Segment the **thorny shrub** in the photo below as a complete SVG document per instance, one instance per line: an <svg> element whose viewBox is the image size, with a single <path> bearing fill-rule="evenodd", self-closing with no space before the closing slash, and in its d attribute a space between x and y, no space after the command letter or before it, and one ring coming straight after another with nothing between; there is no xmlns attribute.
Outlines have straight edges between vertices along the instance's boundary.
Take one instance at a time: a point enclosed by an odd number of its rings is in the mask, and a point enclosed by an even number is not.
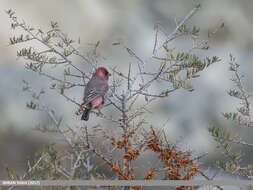
<svg viewBox="0 0 253 190"><path fill-rule="evenodd" d="M114 128L113 132L103 125L89 126L85 123L80 126L64 126L62 119L58 117L52 107L43 102L40 97L47 94L46 90L36 91L24 80L24 90L32 93L32 100L26 104L28 108L47 113L55 126L40 126L36 128L43 132L49 132L61 134L68 147L61 151L57 149L56 144L49 144L28 161L27 170L24 175L20 175L11 168L6 168L10 179L28 180L57 179L109 179L132 180L139 179L190 180L199 173L199 160L202 156L194 157L191 151L183 151L176 145L168 142L165 132L154 128L154 124L148 123L145 118L148 111L147 107L155 101L165 98L178 89L184 89L190 92L194 90L190 83L191 79L198 78L200 73L214 63L221 61L218 57L200 57L194 54L194 50L209 50L208 41L200 39L199 35L200 29L195 26L191 27L186 25L187 21L200 9L198 4L178 23L172 33L168 35L163 33L159 25L155 26L153 51L150 57L143 59L131 48L118 41L112 45L122 47L136 63L129 64L127 72L120 70L116 67L110 69L112 76L110 87L106 100L105 109L109 107L119 114L114 115L106 114L101 111L92 111L97 117L107 121ZM24 46L17 51L17 56L26 60L25 68L29 71L37 73L39 77L45 77L49 79L49 89L54 91L77 107L75 114L79 117L83 111L82 102L69 95L73 88L80 88L80 94L98 64L96 53L100 42L96 43L92 54L86 55L77 47L81 44L80 38L76 41L64 34L56 22L51 22L50 28L46 31L35 28L18 19L14 11L8 9L7 13L11 21L11 27L15 32L17 28L24 33L10 38L10 45L20 45ZM147 150L157 154L160 161L160 168L149 167L142 176L137 176L135 171L141 168L134 166L135 161L146 155ZM170 43L183 36L193 43L190 49L183 51L179 51ZM158 83L164 85L165 89L154 91L152 87ZM82 60L82 69L72 61L77 57ZM152 72L145 66L149 64L154 64ZM53 70L62 71L62 76L55 75ZM130 189L142 189L142 187L124 187ZM31 41L39 44L28 46ZM161 36L166 39L160 41ZM186 188L181 186L177 190ZM121 187L107 187L111 189ZM71 187L79 189L81 187ZM100 160L100 164L96 160Z"/></svg>

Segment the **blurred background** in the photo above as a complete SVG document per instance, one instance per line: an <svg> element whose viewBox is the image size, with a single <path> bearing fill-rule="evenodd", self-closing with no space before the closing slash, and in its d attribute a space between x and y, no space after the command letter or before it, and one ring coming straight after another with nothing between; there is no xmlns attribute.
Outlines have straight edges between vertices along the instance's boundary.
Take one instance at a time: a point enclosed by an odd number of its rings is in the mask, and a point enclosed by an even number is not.
<svg viewBox="0 0 253 190"><path fill-rule="evenodd" d="M26 103L30 98L29 94L22 92L23 80L29 81L30 85L40 88L45 87L48 81L41 77L24 69L24 60L17 59L16 55L17 47L8 46L9 38L14 34L10 27L10 22L5 10L10 8L14 10L19 18L25 20L27 24L37 27L47 28L52 20L58 22L63 31L76 39L80 36L84 53L91 51L95 42L100 41L99 52L99 63L107 67L120 66L124 69L130 61L127 53L122 49L112 46L112 42L122 42L133 49L141 58L148 58L151 54L154 42L154 24L159 23L169 35L175 27L174 19L181 20L193 7L198 1L168 0L141 0L137 1L99 0L46 0L42 1L24 0L0 0L0 8L0 109L0 179L6 178L6 173L2 172L2 165L8 165L20 171L26 167L26 159L44 146L48 141L57 143L58 137L32 130L38 124L46 125L51 122L45 113L31 111L26 108ZM212 165L219 154L216 154L215 144L207 130L210 124L218 126L227 126L232 125L222 117L221 113L235 110L238 105L237 101L227 95L225 91L234 86L230 80L231 74L228 70L229 52L236 57L247 80L245 82L247 88L252 92L253 86L252 64L253 38L252 32L253 28L253 2L249 0L240 1L232 0L203 0L201 4L201 8L188 23L200 27L203 39L208 39L211 47L208 51L202 53L211 56L215 55L223 59L220 63L213 65L205 71L201 73L201 77L192 81L195 91L190 93L183 90L177 91L166 99L161 100L150 108L155 114L150 114L149 120L159 127L166 123L166 130L171 140L183 139L184 144L198 155L209 151L208 155L204 160L207 166ZM65 123L77 125L81 123L74 114L75 110L74 106L63 98L52 93L49 98L45 98L45 103L53 106L59 116L63 116ZM226 25L211 38L207 36L208 31L214 31L222 22ZM75 100L81 101L83 89L75 90ZM241 134L247 138L251 137L250 131L241 130ZM253 155L251 150L246 150L250 160Z"/></svg>

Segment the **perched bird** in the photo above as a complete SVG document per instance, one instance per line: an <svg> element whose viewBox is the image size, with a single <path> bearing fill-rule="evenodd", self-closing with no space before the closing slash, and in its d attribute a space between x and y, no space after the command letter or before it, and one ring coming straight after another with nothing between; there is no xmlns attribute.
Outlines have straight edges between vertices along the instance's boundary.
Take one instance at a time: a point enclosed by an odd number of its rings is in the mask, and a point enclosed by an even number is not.
<svg viewBox="0 0 253 190"><path fill-rule="evenodd" d="M95 72L90 80L87 84L84 90L83 104L81 105L85 106L85 109L81 118L81 120L83 120L88 121L89 117L89 114L92 109L99 109L103 107L104 103L104 96L106 92L107 92L109 88L108 86L108 82L110 74L107 70L107 69L103 67L99 67Z"/></svg>

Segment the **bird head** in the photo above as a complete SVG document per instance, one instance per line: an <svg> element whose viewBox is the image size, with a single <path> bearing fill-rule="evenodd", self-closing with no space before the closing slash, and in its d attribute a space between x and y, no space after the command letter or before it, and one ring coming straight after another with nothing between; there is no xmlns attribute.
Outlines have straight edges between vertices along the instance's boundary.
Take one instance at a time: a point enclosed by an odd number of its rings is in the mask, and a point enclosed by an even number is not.
<svg viewBox="0 0 253 190"><path fill-rule="evenodd" d="M96 70L95 75L104 80L108 81L109 80L109 76L111 75L107 70L107 69L103 67L100 67Z"/></svg>

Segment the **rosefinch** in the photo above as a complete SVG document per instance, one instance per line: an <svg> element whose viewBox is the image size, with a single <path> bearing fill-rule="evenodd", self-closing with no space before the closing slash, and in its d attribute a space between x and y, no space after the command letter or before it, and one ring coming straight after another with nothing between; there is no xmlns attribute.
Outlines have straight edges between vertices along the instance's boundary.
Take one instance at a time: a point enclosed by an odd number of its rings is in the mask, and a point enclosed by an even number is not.
<svg viewBox="0 0 253 190"><path fill-rule="evenodd" d="M87 121L89 118L89 114L92 109L99 109L103 107L104 103L104 96L105 94L108 90L108 82L110 74L109 73L106 68L102 67L99 67L95 72L90 80L87 84L84 90L83 104L81 105L85 106L85 109L81 118L81 120L83 120Z"/></svg>

